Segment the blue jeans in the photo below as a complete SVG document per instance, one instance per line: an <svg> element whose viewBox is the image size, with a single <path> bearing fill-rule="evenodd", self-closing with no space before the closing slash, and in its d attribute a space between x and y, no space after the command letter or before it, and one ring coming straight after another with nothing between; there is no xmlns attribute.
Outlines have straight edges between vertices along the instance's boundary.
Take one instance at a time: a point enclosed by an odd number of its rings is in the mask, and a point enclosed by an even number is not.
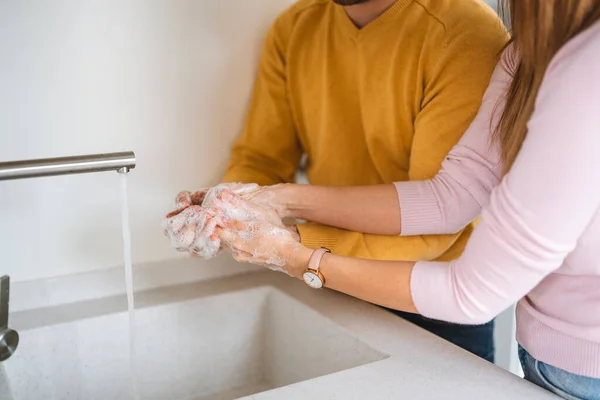
<svg viewBox="0 0 600 400"><path fill-rule="evenodd" d="M494 320L482 325L461 325L427 318L417 314L413 314L385 308L389 311L426 330L468 351L490 362L494 363L494 354L495 350L494 341Z"/></svg>
<svg viewBox="0 0 600 400"><path fill-rule="evenodd" d="M523 347L519 346L519 357L524 373L525 379L565 399L572 400L600 400L600 379L574 374L534 359Z"/></svg>

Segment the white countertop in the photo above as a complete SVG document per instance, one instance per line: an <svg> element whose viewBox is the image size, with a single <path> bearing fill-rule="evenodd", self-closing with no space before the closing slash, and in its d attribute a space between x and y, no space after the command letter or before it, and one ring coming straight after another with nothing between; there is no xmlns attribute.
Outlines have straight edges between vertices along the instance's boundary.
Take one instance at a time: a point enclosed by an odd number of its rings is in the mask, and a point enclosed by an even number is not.
<svg viewBox="0 0 600 400"><path fill-rule="evenodd" d="M389 356L383 360L253 395L245 398L262 400L299 399L439 399L557 399L554 395L425 331L378 307L330 290L312 290L303 283L283 274L264 270L249 272L245 269L231 275L226 270L240 268L227 262L219 264L221 278L212 273L208 280L165 287L141 286L144 291L136 292L136 308L140 309L258 287L271 286L294 298L333 322L365 344ZM22 310L11 315L11 325L16 329L30 329L123 311L125 304L122 296L111 295L110 297ZM299 338L289 337L290 347ZM86 286L80 281L78 286Z"/></svg>

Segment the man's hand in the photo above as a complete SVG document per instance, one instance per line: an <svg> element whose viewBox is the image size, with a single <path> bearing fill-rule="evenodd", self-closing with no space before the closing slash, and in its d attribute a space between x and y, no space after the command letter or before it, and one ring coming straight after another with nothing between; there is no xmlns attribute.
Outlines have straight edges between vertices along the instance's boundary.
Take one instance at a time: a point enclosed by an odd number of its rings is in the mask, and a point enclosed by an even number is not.
<svg viewBox="0 0 600 400"><path fill-rule="evenodd" d="M220 240L215 233L215 228L220 218L223 218L223 206L219 200L220 194L227 190L233 193L246 194L258 189L258 185L252 184L248 185L242 184L222 184L209 189L202 189L194 192L182 191L176 197L175 203L176 209L168 214L163 222L163 228L166 236L170 238L172 246L178 250L192 253L206 259L210 259L219 253L221 246Z"/></svg>
<svg viewBox="0 0 600 400"><path fill-rule="evenodd" d="M209 188L206 188L195 191L196 192L183 191L177 194L175 202L176 210L172 212L181 211L193 205L201 206L204 200L206 194Z"/></svg>
<svg viewBox="0 0 600 400"><path fill-rule="evenodd" d="M212 210L203 208L197 205L192 205L179 212L174 216L166 218L163 223L166 236L170 238L172 246L179 251L185 251L194 253L206 259L209 259L217 255L221 247L221 243L219 237L215 234L215 230L217 223L216 213Z"/></svg>

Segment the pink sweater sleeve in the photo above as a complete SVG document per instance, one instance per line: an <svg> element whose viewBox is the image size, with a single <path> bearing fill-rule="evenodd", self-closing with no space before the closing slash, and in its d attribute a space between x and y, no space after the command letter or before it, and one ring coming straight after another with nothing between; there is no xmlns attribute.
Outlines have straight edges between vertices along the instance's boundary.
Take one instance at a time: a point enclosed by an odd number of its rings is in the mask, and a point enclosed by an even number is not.
<svg viewBox="0 0 600 400"><path fill-rule="evenodd" d="M414 302L419 312L428 317L463 323L481 323L486 322L529 292L546 276L560 267L566 257L576 246L579 238L600 208L600 51L600 34L595 39L566 56L559 53L549 68L537 98L534 112L528 124L528 134L517 159L511 170L493 190L487 203L483 194L491 184L497 181L498 171L482 168L484 178L461 172L455 180L462 179L460 186L473 198L468 205L470 217L478 206L484 205L481 222L476 228L461 258L450 263L418 262L414 268L411 279L411 289ZM441 192L431 184L431 190L439 197ZM460 199L468 199L464 193Z"/></svg>
<svg viewBox="0 0 600 400"><path fill-rule="evenodd" d="M449 152L439 172L434 179L426 181L395 182L401 209L401 235L446 234L458 232L479 215L482 207L488 203L491 190L501 181L502 169L497 146L491 146L492 116L496 121L503 108L502 98L510 82L506 56L505 54L493 73L477 115L459 143Z"/></svg>

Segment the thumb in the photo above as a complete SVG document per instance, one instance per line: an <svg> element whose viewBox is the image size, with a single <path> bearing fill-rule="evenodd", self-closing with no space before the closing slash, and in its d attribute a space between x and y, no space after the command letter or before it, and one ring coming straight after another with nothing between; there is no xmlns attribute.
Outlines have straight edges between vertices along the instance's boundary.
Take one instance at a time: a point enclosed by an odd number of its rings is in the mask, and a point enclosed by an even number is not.
<svg viewBox="0 0 600 400"><path fill-rule="evenodd" d="M170 212L166 214L165 218L169 219L177 215L183 211L185 209L177 209L175 210Z"/></svg>
<svg viewBox="0 0 600 400"><path fill-rule="evenodd" d="M177 210L181 210L186 208L190 206L192 203L191 195L189 191L183 191L179 193L178 193L175 200Z"/></svg>
<svg viewBox="0 0 600 400"><path fill-rule="evenodd" d="M196 205L202 205L208 189L204 188L196 191L191 194L190 197L191 204Z"/></svg>
<svg viewBox="0 0 600 400"><path fill-rule="evenodd" d="M221 239L222 243L226 244L228 247L233 248L233 244L239 239L236 233L226 228L218 227L216 227L215 232Z"/></svg>

